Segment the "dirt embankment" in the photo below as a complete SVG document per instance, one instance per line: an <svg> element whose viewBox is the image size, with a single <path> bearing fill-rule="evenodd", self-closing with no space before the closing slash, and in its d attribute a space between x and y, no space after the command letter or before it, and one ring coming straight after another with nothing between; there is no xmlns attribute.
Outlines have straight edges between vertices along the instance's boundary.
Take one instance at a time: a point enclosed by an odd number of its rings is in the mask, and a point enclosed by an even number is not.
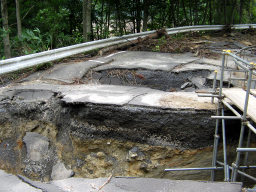
<svg viewBox="0 0 256 192"><path fill-rule="evenodd" d="M197 179L204 179L210 174L194 172L189 174L179 173L165 173L164 168L191 166L189 167L209 166L211 162L211 156L215 121L211 121L210 116L215 112L205 110L201 111L187 110L179 111L130 106L114 106L83 104L66 104L59 99L56 93L49 100L29 102L15 96L12 100L6 99L0 102L0 168L9 172L21 174L35 180L50 181L54 165L58 162L63 162L66 168L74 171L75 176L89 178L106 177L112 174L116 176L127 176L184 179L194 179L197 173ZM232 130L228 130L230 143L235 138L233 125ZM30 132L32 136L28 137Z"/></svg>

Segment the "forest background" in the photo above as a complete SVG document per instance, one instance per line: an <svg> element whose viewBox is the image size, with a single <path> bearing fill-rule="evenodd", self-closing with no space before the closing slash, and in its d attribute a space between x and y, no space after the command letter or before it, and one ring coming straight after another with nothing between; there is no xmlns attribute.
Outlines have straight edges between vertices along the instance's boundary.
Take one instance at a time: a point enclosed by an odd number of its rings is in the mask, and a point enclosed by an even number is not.
<svg viewBox="0 0 256 192"><path fill-rule="evenodd" d="M246 23L255 23L256 19L256 0L1 0L1 24L0 35L3 40L0 44L0 59L4 59L43 51L80 43L90 41L128 34L135 33L163 28L198 25L228 25Z"/></svg>

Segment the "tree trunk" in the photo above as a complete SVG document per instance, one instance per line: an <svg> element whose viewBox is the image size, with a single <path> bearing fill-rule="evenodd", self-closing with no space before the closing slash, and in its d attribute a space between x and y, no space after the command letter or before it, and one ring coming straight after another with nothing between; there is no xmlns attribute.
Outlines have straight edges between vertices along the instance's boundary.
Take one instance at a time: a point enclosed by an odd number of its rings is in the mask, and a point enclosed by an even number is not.
<svg viewBox="0 0 256 192"><path fill-rule="evenodd" d="M86 11L87 4L87 0L83 0L83 36L85 43L87 40L86 25L86 13L87 9Z"/></svg>
<svg viewBox="0 0 256 192"><path fill-rule="evenodd" d="M87 0L87 6L86 21L86 25L87 37L87 41L91 41L92 39L92 25L91 16L92 4L92 0Z"/></svg>
<svg viewBox="0 0 256 192"><path fill-rule="evenodd" d="M179 13L180 5L179 0L177 0L177 6L176 4L177 9L175 10L177 10L176 14L177 20L177 26L180 26L180 19L179 15L180 11Z"/></svg>
<svg viewBox="0 0 256 192"><path fill-rule="evenodd" d="M8 13L7 4L7 0L1 0L1 6L2 22L3 30L5 31L6 35L4 35L3 40L4 45L4 49L5 57L6 59L11 58L10 41L9 41L8 22Z"/></svg>
<svg viewBox="0 0 256 192"><path fill-rule="evenodd" d="M20 13L20 9L19 0L15 0L16 4L16 13L17 25L18 37L21 38L22 34L21 22Z"/></svg>
<svg viewBox="0 0 256 192"><path fill-rule="evenodd" d="M101 15L100 30L101 38L103 38L104 34L103 28L105 27L103 27L104 23L104 0L102 2L101 11Z"/></svg>
<svg viewBox="0 0 256 192"><path fill-rule="evenodd" d="M194 25L197 25L198 23L198 4L197 0L195 2L195 12Z"/></svg>
<svg viewBox="0 0 256 192"><path fill-rule="evenodd" d="M242 18L243 10L244 0L240 0L240 5L239 18L239 24L243 23L242 22Z"/></svg>
<svg viewBox="0 0 256 192"><path fill-rule="evenodd" d="M91 25L91 12L92 0L83 0L83 35L85 42L90 41L91 39L91 34L90 36L92 28Z"/></svg>
<svg viewBox="0 0 256 192"><path fill-rule="evenodd" d="M122 36L123 34L122 23L121 18L121 14L119 6L119 1L116 1L115 5L116 4L117 17L116 21L117 19L116 23L116 27L120 28L119 29L119 35Z"/></svg>
<svg viewBox="0 0 256 192"><path fill-rule="evenodd" d="M144 10L143 25L143 31L147 31L147 27L148 17L148 12L149 4L149 0L144 0Z"/></svg>
<svg viewBox="0 0 256 192"><path fill-rule="evenodd" d="M216 0L216 2L214 2L214 4L216 11L214 17L214 22L215 20L214 24L223 24L221 21L222 13L221 15L222 11L221 8L222 0Z"/></svg>
<svg viewBox="0 0 256 192"><path fill-rule="evenodd" d="M109 2L110 4L109 0L107 0L107 5L106 18L106 22L107 24L105 33L105 37L108 38L109 33L110 21L110 7Z"/></svg>
<svg viewBox="0 0 256 192"><path fill-rule="evenodd" d="M190 24L192 27L193 22L192 24L193 20L192 13L192 8L191 1L189 1L190 13Z"/></svg>
<svg viewBox="0 0 256 192"><path fill-rule="evenodd" d="M230 24L234 24L234 15L235 9L237 2L237 0L234 0L233 7L232 6L232 11L231 15Z"/></svg>
<svg viewBox="0 0 256 192"><path fill-rule="evenodd" d="M226 0L224 0L224 20L226 26L227 24L227 4Z"/></svg>
<svg viewBox="0 0 256 192"><path fill-rule="evenodd" d="M135 17L136 13L136 10L135 12L136 7L135 9L136 0L133 0L132 7L133 5L133 9L131 10L133 10L131 14L132 15L133 29L133 33L137 32L136 31L136 24L135 20L136 16Z"/></svg>
<svg viewBox="0 0 256 192"><path fill-rule="evenodd" d="M213 19L212 14L212 5L211 0L209 2L209 22L211 26L212 24L212 17Z"/></svg>
<svg viewBox="0 0 256 192"><path fill-rule="evenodd" d="M173 1L171 0L170 0L171 8L173 19L173 24L175 28L176 26L176 22L175 13L174 9L175 10Z"/></svg>
<svg viewBox="0 0 256 192"><path fill-rule="evenodd" d="M141 13L140 6L140 0L137 0L136 3L136 29L138 34L140 32L141 24L141 15L140 11Z"/></svg>
<svg viewBox="0 0 256 192"><path fill-rule="evenodd" d="M202 23L203 26L205 23L206 18L207 14L208 7L209 3L210 0L209 0L206 2L206 6L204 16Z"/></svg>
<svg viewBox="0 0 256 192"><path fill-rule="evenodd" d="M185 4L184 0L182 0L183 10L185 17L186 21L186 25L189 25L188 17L187 16Z"/></svg>

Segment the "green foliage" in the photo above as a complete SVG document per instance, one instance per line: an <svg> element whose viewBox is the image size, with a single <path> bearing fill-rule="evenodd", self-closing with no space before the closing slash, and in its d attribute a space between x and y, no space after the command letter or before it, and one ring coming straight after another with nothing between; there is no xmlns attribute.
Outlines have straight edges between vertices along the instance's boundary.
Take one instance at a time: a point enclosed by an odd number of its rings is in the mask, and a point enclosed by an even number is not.
<svg viewBox="0 0 256 192"><path fill-rule="evenodd" d="M44 70L48 69L53 66L53 63L51 62L47 63L46 63L38 65L35 67L35 71Z"/></svg>
<svg viewBox="0 0 256 192"><path fill-rule="evenodd" d="M47 34L42 35L40 30L37 28L36 28L33 30L27 29L23 30L22 36L21 38L15 37L12 42L12 49L14 53L14 55L25 55L33 53L35 53L47 50L48 49L51 42L51 37L50 35L46 33Z"/></svg>
<svg viewBox="0 0 256 192"><path fill-rule="evenodd" d="M69 35L66 35L62 32L56 36L56 40L57 44L56 47L62 47L71 45L76 44L82 43L83 41L83 37L81 33L77 32L75 32L73 36Z"/></svg>
<svg viewBox="0 0 256 192"><path fill-rule="evenodd" d="M63 31L68 30L68 26L66 22L63 22L64 18L68 16L69 12L67 9L63 8L64 9L59 9L58 12L51 7L49 7L39 11L37 15L34 19L34 22L40 24L38 25L41 30L50 37L50 39L49 37L51 49L52 48L57 46L57 38L59 34Z"/></svg>
<svg viewBox="0 0 256 192"><path fill-rule="evenodd" d="M175 34L171 37L174 39L182 39L184 37L184 33L178 33L176 34Z"/></svg>
<svg viewBox="0 0 256 192"><path fill-rule="evenodd" d="M160 46L158 45L156 45L154 50L155 52L159 52L160 50Z"/></svg>
<svg viewBox="0 0 256 192"><path fill-rule="evenodd" d="M8 1L9 23L10 26L8 31L0 30L0 37L3 38L8 32L10 35L12 55L17 56L34 53L71 45L83 42L82 20L83 18L82 0L49 0L45 1L31 0L22 0L20 4L20 8L23 32L22 38L17 38L16 14L15 1ZM228 1L218 0L202 0L198 1L184 0L180 1L162 0L148 0L149 4L148 9L148 23L147 30L152 30L159 29L163 27L172 27L207 24L238 24L240 20L244 23L256 23L256 0L232 0ZM144 1L136 0L132 1L128 0L98 0L92 2L92 30L90 34L94 40L102 39L114 36L119 36L136 32L137 28L141 23L145 12L143 3ZM165 39L161 38L155 46L160 46L165 43ZM1 40L0 45L0 51L1 57L3 60L3 43ZM182 38L183 34L181 33L172 37L174 38Z"/></svg>
<svg viewBox="0 0 256 192"><path fill-rule="evenodd" d="M9 32L10 34L11 29L10 31L10 27L7 32L4 28L0 28L0 37L2 38L6 37Z"/></svg>
<svg viewBox="0 0 256 192"><path fill-rule="evenodd" d="M51 35L50 35L47 33L43 35L41 33L39 29L37 28L33 30L26 29L22 34L22 40L24 53L27 54L39 52L47 50L51 42Z"/></svg>
<svg viewBox="0 0 256 192"><path fill-rule="evenodd" d="M164 35L163 38L162 36L159 40L158 38L158 43L161 47L161 45L166 43L166 39Z"/></svg>

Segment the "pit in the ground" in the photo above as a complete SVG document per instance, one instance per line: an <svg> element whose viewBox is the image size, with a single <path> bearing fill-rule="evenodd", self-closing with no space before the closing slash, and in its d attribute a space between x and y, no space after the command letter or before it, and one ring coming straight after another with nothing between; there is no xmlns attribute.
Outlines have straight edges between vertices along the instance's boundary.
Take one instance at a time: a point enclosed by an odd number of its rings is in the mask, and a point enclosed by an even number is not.
<svg viewBox="0 0 256 192"><path fill-rule="evenodd" d="M190 92L194 91L197 89L210 88L212 84L212 80L207 79L211 72L212 71L201 69L203 70L198 70L182 72L177 73L173 72L169 72L156 70L154 71L150 70L136 69L132 70L122 69L112 69L110 70L106 70L94 72L87 75L87 78L92 78L93 81L99 84L117 85L126 86L143 86L148 87L154 89L171 92L176 91L182 91L182 90Z"/></svg>

